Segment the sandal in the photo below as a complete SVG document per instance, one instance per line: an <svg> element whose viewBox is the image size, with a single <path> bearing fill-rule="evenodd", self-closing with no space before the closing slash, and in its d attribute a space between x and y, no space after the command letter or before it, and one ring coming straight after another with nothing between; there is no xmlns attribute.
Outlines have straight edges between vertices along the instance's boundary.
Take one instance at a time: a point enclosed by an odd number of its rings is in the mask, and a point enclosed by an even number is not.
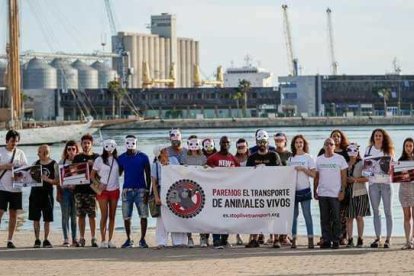
<svg viewBox="0 0 414 276"><path fill-rule="evenodd" d="M371 243L370 247L373 248L378 248L380 245L380 239L378 238L372 243Z"/></svg>

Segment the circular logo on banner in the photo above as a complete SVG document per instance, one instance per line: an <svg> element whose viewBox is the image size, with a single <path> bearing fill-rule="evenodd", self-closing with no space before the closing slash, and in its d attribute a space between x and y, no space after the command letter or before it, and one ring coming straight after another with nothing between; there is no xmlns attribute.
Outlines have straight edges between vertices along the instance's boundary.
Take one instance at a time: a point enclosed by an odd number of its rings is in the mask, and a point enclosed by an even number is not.
<svg viewBox="0 0 414 276"><path fill-rule="evenodd" d="M174 183L169 189L167 193L166 199L167 205L172 212L176 215L182 218L192 218L199 214L203 208L205 203L205 196L204 192L199 184L194 181L186 179L182 179Z"/></svg>

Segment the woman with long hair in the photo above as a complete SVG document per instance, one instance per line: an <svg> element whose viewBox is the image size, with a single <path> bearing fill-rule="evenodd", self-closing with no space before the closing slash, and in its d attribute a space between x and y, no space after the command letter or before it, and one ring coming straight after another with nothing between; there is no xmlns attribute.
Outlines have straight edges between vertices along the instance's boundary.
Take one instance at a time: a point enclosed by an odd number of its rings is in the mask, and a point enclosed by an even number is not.
<svg viewBox="0 0 414 276"><path fill-rule="evenodd" d="M363 162L359 152L359 145L352 143L347 147L348 154L350 158L347 176L347 186L345 196L349 197L347 200L349 203L346 213L348 242L347 247L354 247L353 236L353 222L356 218L358 235L357 247L363 247L364 216L370 216L370 209L368 193L366 187L367 177L362 176Z"/></svg>
<svg viewBox="0 0 414 276"><path fill-rule="evenodd" d="M76 247L79 246L77 239L76 209L75 205L74 192L74 185L67 185L63 187L59 185L57 187L57 194L56 199L60 204L61 208L62 220L62 229L64 241L62 246L68 247L70 246L68 234L70 228L72 240L72 246ZM61 156L61 160L59 161L59 165L67 165L71 164L74 158L81 150L80 146L73 140L66 141L66 143ZM69 228L69 219L70 221L70 226Z"/></svg>
<svg viewBox="0 0 414 276"><path fill-rule="evenodd" d="M379 206L382 199L386 221L387 236L384 244L384 248L390 248L390 241L393 227L392 208L392 193L391 178L388 171L382 173L369 176L369 195L371 202L373 213L373 217L376 239L371 244L371 248L378 248L381 244L381 220ZM390 156L392 161L394 154L394 145L389 135L384 129L378 128L373 131L369 140L369 144L364 155L365 158L369 157L373 158L377 157Z"/></svg>
<svg viewBox="0 0 414 276"><path fill-rule="evenodd" d="M306 225L308 238L308 249L314 249L314 240L313 225L311 211L311 207L312 193L310 185L309 177L315 178L316 172L316 167L315 162L311 155L309 155L309 146L308 142L303 135L297 135L292 138L291 146L292 156L288 158L287 165L290 166L294 166L297 172L296 187L293 222L292 225L292 243L291 248L297 248L297 222L299 214L299 203L301 206Z"/></svg>
<svg viewBox="0 0 414 276"><path fill-rule="evenodd" d="M409 249L413 248L413 243L414 225L411 221L414 216L414 182L410 181L408 171L406 175L408 177L407 182L401 180L399 191L399 198L401 205L403 209L404 219L404 228L406 240L406 244L401 249ZM403 151L398 161L414 161L414 140L411 138L406 138L403 143Z"/></svg>
<svg viewBox="0 0 414 276"><path fill-rule="evenodd" d="M239 138L236 142L236 149L237 151L235 155L236 159L238 159L239 162L242 167L246 165L247 159L249 155L250 155L247 141L243 138Z"/></svg>
<svg viewBox="0 0 414 276"><path fill-rule="evenodd" d="M120 195L119 186L119 177L120 173L118 161L118 157L116 148L117 144L114 140L105 140L103 143L103 150L102 155L95 160L91 176L92 181L100 181L99 188L101 192L96 195L99 205L101 214L100 225L101 241L100 248L116 248L116 245L112 241L115 224L115 217L118 199ZM108 242L106 242L107 224L109 218L108 237Z"/></svg>

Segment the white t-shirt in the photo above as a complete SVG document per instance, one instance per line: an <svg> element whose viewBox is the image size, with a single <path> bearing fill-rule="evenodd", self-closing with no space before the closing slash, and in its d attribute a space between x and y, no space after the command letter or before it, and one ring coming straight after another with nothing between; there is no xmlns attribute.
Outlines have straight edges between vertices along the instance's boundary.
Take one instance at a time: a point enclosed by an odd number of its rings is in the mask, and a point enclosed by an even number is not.
<svg viewBox="0 0 414 276"><path fill-rule="evenodd" d="M380 183L386 184L390 184L392 181L391 175L373 175L375 176L370 176L368 177L369 181L369 184ZM381 157L385 156L384 152L381 150L376 149L374 146L368 146L365 151L364 158L377 157ZM392 159L393 161L393 157L391 157Z"/></svg>
<svg viewBox="0 0 414 276"><path fill-rule="evenodd" d="M109 191L113 191L119 189L119 168L118 163L115 159L114 161L112 156L111 155L108 159L108 165L104 163L102 157L98 157L94 162L93 166L93 170L97 171L98 174L100 178L100 182L104 184L107 184L106 190ZM109 175L111 168L110 169L113 160L112 170L110 176ZM108 182L108 178L109 176L109 180Z"/></svg>
<svg viewBox="0 0 414 276"><path fill-rule="evenodd" d="M338 154L334 153L334 155L328 158L323 155L317 157L316 162L316 168L319 173L318 196L326 197L330 197L337 198L339 193L341 189L341 170L347 169L348 165L344 157Z"/></svg>
<svg viewBox="0 0 414 276"><path fill-rule="evenodd" d="M287 163L289 167L290 166L297 167L297 166L304 167L310 170L311 169L315 169L316 167L315 162L312 156L306 153L304 153L306 154L293 156L289 158ZM297 175L296 190L298 191L310 188L310 184L309 177L306 173L302 171L298 171Z"/></svg>
<svg viewBox="0 0 414 276"><path fill-rule="evenodd" d="M3 176L0 181L0 190L4 191L13 192L21 192L21 188L17 189L13 188L12 174L12 170L8 170ZM13 162L14 167L18 167L27 165L27 160L25 155L23 151L17 148ZM5 164L10 163L11 159L13 155L13 151L9 151L4 147L0 149L0 163L1 165ZM0 170L0 176L3 172L3 170Z"/></svg>

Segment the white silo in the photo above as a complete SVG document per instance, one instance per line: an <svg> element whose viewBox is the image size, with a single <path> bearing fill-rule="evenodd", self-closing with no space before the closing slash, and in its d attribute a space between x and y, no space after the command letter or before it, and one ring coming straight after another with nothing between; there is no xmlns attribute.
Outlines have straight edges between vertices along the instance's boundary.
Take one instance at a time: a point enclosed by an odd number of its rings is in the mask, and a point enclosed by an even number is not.
<svg viewBox="0 0 414 276"><path fill-rule="evenodd" d="M61 58L54 58L50 64L52 66L57 69L57 85L58 89L65 89L63 90L72 89L78 89L78 71L69 64L68 62Z"/></svg>
<svg viewBox="0 0 414 276"><path fill-rule="evenodd" d="M97 89L98 87L98 71L85 63L78 59L74 62L72 63L72 67L78 70L78 83L79 89Z"/></svg>
<svg viewBox="0 0 414 276"><path fill-rule="evenodd" d="M111 69L109 66L102 62L98 61L96 61L90 66L93 68L97 70L98 72L98 87L101 88L107 88L108 86L108 82L112 81L116 79L117 75L116 71Z"/></svg>
<svg viewBox="0 0 414 276"><path fill-rule="evenodd" d="M57 70L42 60L35 57L28 62L25 67L23 78L23 85L24 89L57 89Z"/></svg>

